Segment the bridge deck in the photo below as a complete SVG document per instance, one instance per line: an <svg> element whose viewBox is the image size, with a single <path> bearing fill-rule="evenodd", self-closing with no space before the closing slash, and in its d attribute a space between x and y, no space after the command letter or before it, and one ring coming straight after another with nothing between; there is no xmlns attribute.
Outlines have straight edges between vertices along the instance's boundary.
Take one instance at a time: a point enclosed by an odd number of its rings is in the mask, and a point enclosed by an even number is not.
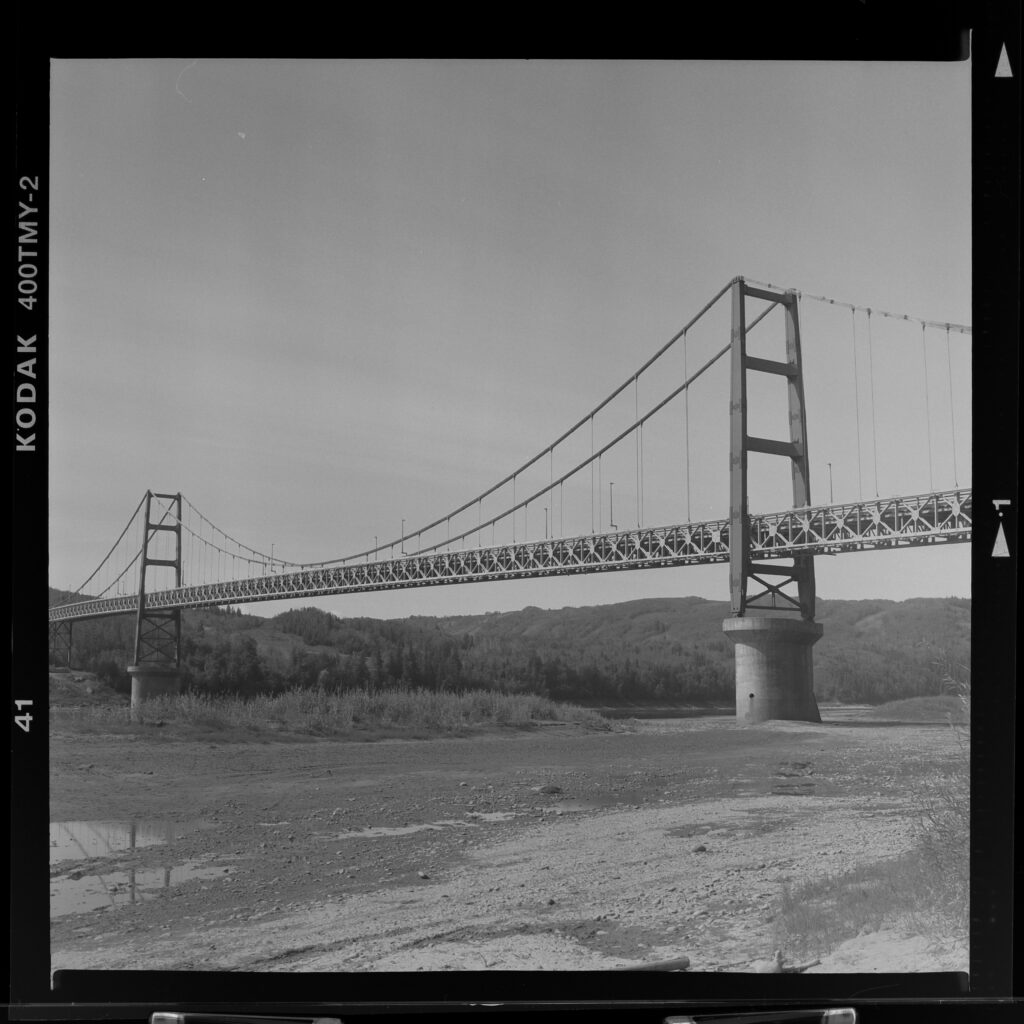
<svg viewBox="0 0 1024 1024"><path fill-rule="evenodd" d="M362 563L314 567L298 571L156 591L145 596L147 609L191 608L424 586L724 562L729 560L729 520L703 522L419 555ZM751 516L751 556L757 560L947 543L970 542L972 530L972 493L967 489L856 502ZM50 623L137 612L137 594L111 598L90 599L50 607L48 616Z"/></svg>

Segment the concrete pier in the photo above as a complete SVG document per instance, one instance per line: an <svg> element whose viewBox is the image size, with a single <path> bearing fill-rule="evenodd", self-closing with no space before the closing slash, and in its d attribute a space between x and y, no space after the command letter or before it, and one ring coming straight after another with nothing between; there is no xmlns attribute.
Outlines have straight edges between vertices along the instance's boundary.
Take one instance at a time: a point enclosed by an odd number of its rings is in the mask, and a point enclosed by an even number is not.
<svg viewBox="0 0 1024 1024"><path fill-rule="evenodd" d="M172 665L137 664L128 666L127 670L132 679L131 692L131 707L133 712L141 706L143 702L149 699L167 694L175 695L180 692L180 669Z"/></svg>
<svg viewBox="0 0 1024 1024"><path fill-rule="evenodd" d="M824 634L822 625L801 619L778 617L737 617L724 620L723 631L735 646L736 712L738 724L752 724L769 720L788 720L820 723L821 719L813 690L812 646Z"/></svg>

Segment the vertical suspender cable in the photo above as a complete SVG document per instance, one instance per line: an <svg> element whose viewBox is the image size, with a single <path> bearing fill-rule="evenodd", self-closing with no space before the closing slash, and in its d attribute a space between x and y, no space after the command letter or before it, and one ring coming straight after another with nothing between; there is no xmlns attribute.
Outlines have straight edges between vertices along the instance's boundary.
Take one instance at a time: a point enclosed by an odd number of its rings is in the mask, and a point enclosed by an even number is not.
<svg viewBox="0 0 1024 1024"><path fill-rule="evenodd" d="M639 461L640 483L639 491L640 499L640 523L641 527L644 519L644 456L643 433L643 423L641 422L639 429L639 447L640 457Z"/></svg>
<svg viewBox="0 0 1024 1024"><path fill-rule="evenodd" d="M603 522L602 499L603 490L602 471L602 460L603 456L599 455L597 459L597 518L598 532L603 532Z"/></svg>
<svg viewBox="0 0 1024 1024"><path fill-rule="evenodd" d="M146 527L146 515L144 511L139 520L137 531L136 530L139 570L138 582L136 588L136 594L142 589L144 576L145 548L147 530ZM130 567L126 564L126 569Z"/></svg>
<svg viewBox="0 0 1024 1024"><path fill-rule="evenodd" d="M636 498L637 526L640 527L641 523L641 485L640 462L640 428L638 427L635 433L635 455L636 477ZM639 377L637 374L634 379L635 416L634 422L639 421L638 388L638 383Z"/></svg>
<svg viewBox="0 0 1024 1024"><path fill-rule="evenodd" d="M139 523L137 517L132 524L131 544L135 551L138 551L139 541ZM126 575L130 565L128 559L134 553L130 550L124 550L124 571ZM110 585L117 588L115 592L119 594L124 592L122 588L116 580L112 580ZM111 568L117 568L112 561ZM121 551L119 551L119 560L121 556ZM138 588L136 586L136 593Z"/></svg>
<svg viewBox="0 0 1024 1024"><path fill-rule="evenodd" d="M926 431L928 450L929 482L929 489L934 491L932 446L930 432L930 402L926 340L926 325L922 320L921 327L922 331L921 335L925 391Z"/></svg>
<svg viewBox="0 0 1024 1024"><path fill-rule="evenodd" d="M590 465L591 471L591 489L590 493L591 503L591 533L595 533L594 498L595 468L593 459L594 449L594 419L592 414L590 418L591 448L591 461Z"/></svg>
<svg viewBox="0 0 1024 1024"><path fill-rule="evenodd" d="M90 578L77 590L72 593L78 596L83 596L87 585L93 579L99 578L96 584L97 592L103 592L106 575L108 571L107 564L113 569L122 556L121 541L131 532L133 538L137 533L137 524L134 517L126 524L124 532L107 555L106 559L98 565ZM131 544L132 540L125 540L125 547ZM112 579L109 586L114 586L116 581ZM122 593L118 588L117 594Z"/></svg>
<svg viewBox="0 0 1024 1024"><path fill-rule="evenodd" d="M863 486L861 446L861 430L860 417L857 348L856 321L856 309L851 306L852 335L855 393L857 456L859 498L863 501Z"/></svg>
<svg viewBox="0 0 1024 1024"><path fill-rule="evenodd" d="M873 368L873 339L871 325L871 317L872 311L868 307L867 314L868 338L869 344L869 375L871 399L873 460L874 472L875 496L879 497L877 451L877 433L876 410Z"/></svg>
<svg viewBox="0 0 1024 1024"><path fill-rule="evenodd" d="M553 445L549 452L549 491L548 491L550 510L551 534L554 535L554 515L553 474Z"/></svg>
<svg viewBox="0 0 1024 1024"><path fill-rule="evenodd" d="M946 337L947 363L950 403L950 407L952 442L952 449L954 480L954 486L959 487L958 478L956 452L956 441L955 418L952 375L950 345L950 327L948 323L945 329Z"/></svg>
<svg viewBox="0 0 1024 1024"><path fill-rule="evenodd" d="M194 554L194 539L191 528L192 518L192 511L190 503L186 516L186 532L188 536L188 553L187 558L188 572L187 576L183 567L182 579L184 585L189 585L192 575L192 561Z"/></svg>
<svg viewBox="0 0 1024 1024"><path fill-rule="evenodd" d="M685 475L687 522L691 522L690 473L689 409L689 386L687 386L684 393L684 417L685 439ZM687 368L687 359L686 330L683 334L683 373L684 381L688 381Z"/></svg>
<svg viewBox="0 0 1024 1024"><path fill-rule="evenodd" d="M124 548L120 547L120 539L119 544L117 558L119 562L124 551L125 560L131 555L130 547L135 546L138 538L138 521L133 518L124 529L131 530L131 539L125 539ZM123 587L117 584L117 580L112 580L109 586L116 587L115 593L120 594L124 593ZM111 563L111 567L115 568L115 561L108 554L108 559ZM127 559L123 571L127 574L129 564ZM103 566L101 563L96 569L97 573Z"/></svg>

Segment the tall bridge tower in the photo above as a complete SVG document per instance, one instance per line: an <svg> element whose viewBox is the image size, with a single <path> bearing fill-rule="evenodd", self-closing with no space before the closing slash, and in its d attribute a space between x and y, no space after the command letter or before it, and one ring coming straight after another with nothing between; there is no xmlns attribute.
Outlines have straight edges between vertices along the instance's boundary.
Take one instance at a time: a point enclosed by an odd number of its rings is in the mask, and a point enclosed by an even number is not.
<svg viewBox="0 0 1024 1024"><path fill-rule="evenodd" d="M147 490L144 511L144 538L141 555L134 655L134 663L127 668L132 679L131 704L135 709L146 699L166 694L177 694L180 689L180 668L181 608L153 609L147 607L147 570L151 567L174 570L174 587L180 587L182 582L181 532L182 494L156 494ZM152 501L153 497L170 501L175 514L173 522L152 521ZM156 540L161 533L171 535L173 549L169 557L158 557Z"/></svg>
<svg viewBox="0 0 1024 1024"><path fill-rule="evenodd" d="M813 688L812 646L823 634L823 627L815 621L815 587L813 555L798 555L785 564L779 561L759 562L752 561L748 487L748 455L751 451L789 459L794 508L809 507L810 495L806 423L797 292L754 287L738 277L732 285L730 440L730 505L729 528L731 617L723 622L723 630L735 647L736 713L738 722L750 724L772 719L821 722ZM751 371L782 376L787 382L790 435L788 440L774 440L748 434L747 373ZM786 357L784 361L749 356L747 349L746 297L750 296L782 307L785 317ZM763 588L751 593L751 583Z"/></svg>

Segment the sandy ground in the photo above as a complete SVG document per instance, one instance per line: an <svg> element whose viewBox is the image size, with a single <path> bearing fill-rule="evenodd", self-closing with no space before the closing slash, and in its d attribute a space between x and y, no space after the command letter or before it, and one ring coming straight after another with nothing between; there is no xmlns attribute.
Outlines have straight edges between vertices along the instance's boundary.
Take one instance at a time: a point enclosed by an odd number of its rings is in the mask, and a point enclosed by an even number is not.
<svg viewBox="0 0 1024 1024"><path fill-rule="evenodd" d="M592 970L630 966L687 956L693 970L749 971L773 952L776 905L784 886L897 855L911 846L916 786L959 755L953 734L942 726L872 725L848 711L823 724L772 723L744 730L725 717L638 722L627 732L587 733L565 725L456 740L222 744L141 738L53 735L51 742L51 822L51 834L52 968L289 971ZM967 970L967 951L942 937L921 938L895 923L818 954L813 972ZM127 837L130 822L136 822L135 849Z"/></svg>

